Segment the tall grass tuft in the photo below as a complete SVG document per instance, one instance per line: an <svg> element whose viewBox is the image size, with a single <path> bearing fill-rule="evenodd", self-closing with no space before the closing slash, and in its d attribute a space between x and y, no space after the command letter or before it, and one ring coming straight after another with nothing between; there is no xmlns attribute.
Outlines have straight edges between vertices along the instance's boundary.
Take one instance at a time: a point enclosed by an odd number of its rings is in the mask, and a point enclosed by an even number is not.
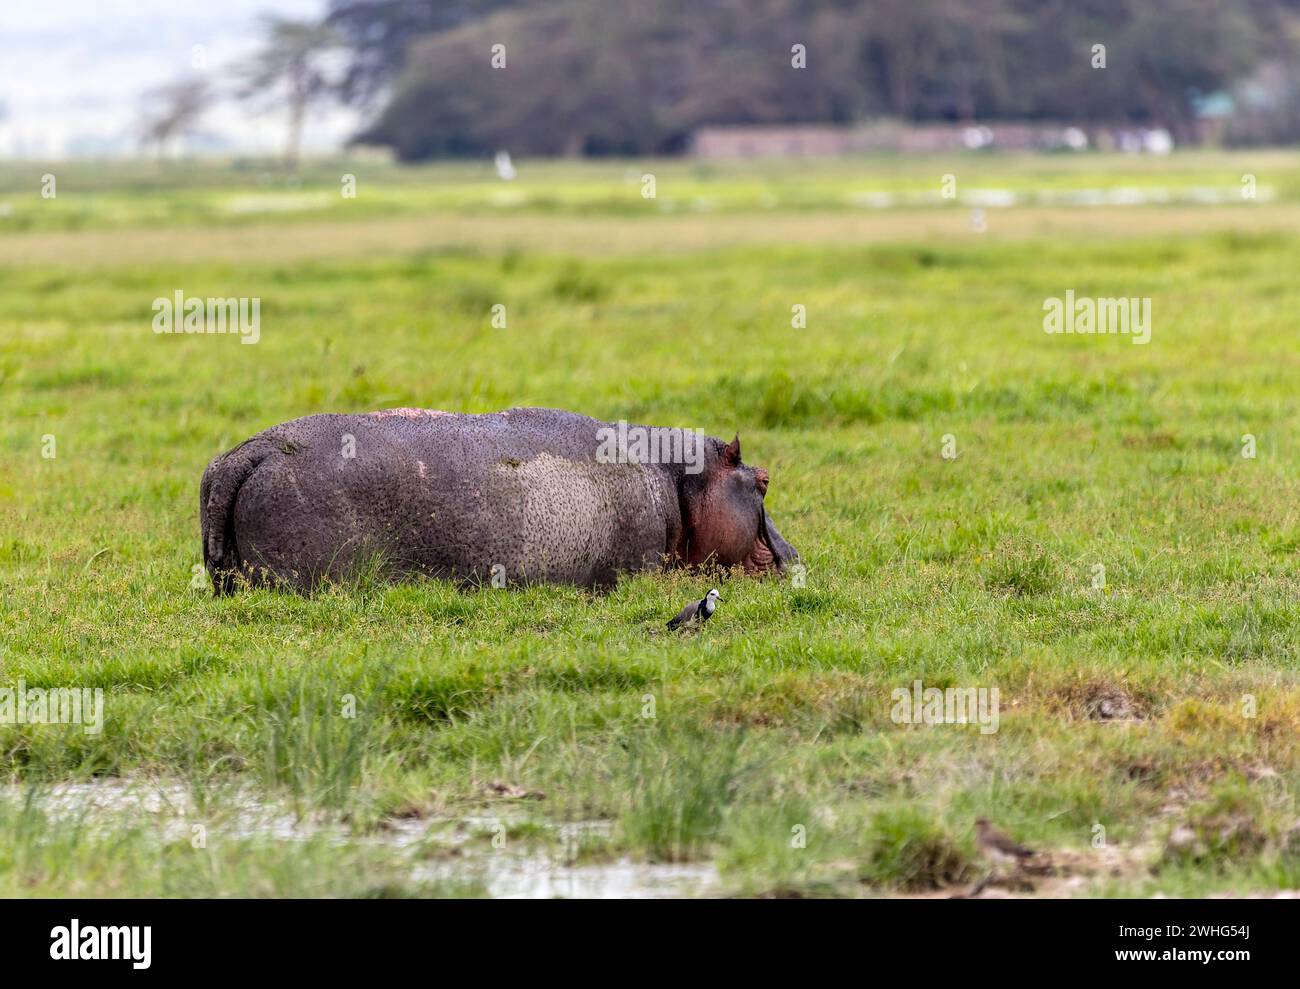
<svg viewBox="0 0 1300 989"><path fill-rule="evenodd" d="M312 668L301 674L285 692L271 695L255 714L262 737L261 780L267 787L287 790L298 810L306 803L335 811L345 810L355 798L366 765L369 748L378 741L375 718L367 713L359 698L326 673Z"/></svg>
<svg viewBox="0 0 1300 989"><path fill-rule="evenodd" d="M624 838L633 846L641 849L652 862L679 862L702 858L708 853L749 766L742 755L746 736L742 729L726 729L712 732L697 728L674 730L656 728L626 736L625 756L617 771L626 790L625 807L619 819Z"/></svg>

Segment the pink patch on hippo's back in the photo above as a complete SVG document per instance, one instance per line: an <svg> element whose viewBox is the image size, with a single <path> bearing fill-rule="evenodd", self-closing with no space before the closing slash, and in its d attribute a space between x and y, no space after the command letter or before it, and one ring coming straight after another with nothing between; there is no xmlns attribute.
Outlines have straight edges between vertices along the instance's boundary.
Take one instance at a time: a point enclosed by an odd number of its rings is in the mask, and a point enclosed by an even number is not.
<svg viewBox="0 0 1300 989"><path fill-rule="evenodd" d="M410 419L416 419L455 415L454 413L438 410L430 410L404 407L371 412L367 414L376 417L391 417L395 416Z"/></svg>

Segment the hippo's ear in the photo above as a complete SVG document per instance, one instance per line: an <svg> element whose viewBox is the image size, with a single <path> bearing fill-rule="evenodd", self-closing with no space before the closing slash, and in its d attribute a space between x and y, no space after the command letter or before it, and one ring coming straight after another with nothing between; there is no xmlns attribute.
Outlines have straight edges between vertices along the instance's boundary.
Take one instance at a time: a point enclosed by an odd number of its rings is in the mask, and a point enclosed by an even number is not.
<svg viewBox="0 0 1300 989"><path fill-rule="evenodd" d="M726 466L734 467L740 464L741 460L741 451L738 433L733 440L723 448L723 461Z"/></svg>

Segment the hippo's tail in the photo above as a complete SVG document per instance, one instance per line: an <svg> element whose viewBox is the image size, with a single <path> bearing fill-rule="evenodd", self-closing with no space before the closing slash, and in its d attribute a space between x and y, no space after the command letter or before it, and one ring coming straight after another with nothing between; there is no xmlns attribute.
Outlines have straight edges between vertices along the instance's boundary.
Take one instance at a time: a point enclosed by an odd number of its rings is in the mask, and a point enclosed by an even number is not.
<svg viewBox="0 0 1300 989"><path fill-rule="evenodd" d="M200 515L204 562L217 596L232 593L240 562L234 527L234 507L241 487L254 471L275 449L274 445L255 437L217 457L209 464L202 477L200 489Z"/></svg>

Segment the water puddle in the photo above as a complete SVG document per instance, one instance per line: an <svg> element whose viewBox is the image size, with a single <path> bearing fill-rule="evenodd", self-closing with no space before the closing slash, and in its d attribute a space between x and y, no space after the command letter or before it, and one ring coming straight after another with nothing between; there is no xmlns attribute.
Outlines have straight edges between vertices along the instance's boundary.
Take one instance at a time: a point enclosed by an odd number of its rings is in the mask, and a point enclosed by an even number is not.
<svg viewBox="0 0 1300 989"><path fill-rule="evenodd" d="M235 196L225 201L221 207L225 213L236 215L292 213L325 209L332 205L332 200L326 193L269 193Z"/></svg>
<svg viewBox="0 0 1300 989"><path fill-rule="evenodd" d="M358 835L345 823L324 815L298 815L285 803L267 799L249 787L215 791L207 801L197 801L191 788L180 783L109 779L29 788L15 785L0 788L0 799L14 807L28 801L51 821L78 825L94 836L106 836L127 825L150 829L162 841L189 840L200 825L210 841L216 837L294 842L322 838L337 845L379 845L410 855L412 882L456 882L479 885L495 898L654 898L710 895L718 889L717 869L709 863L641 863L624 857L611 861L582 861L587 843L610 837L609 821L545 822L518 812L439 818L390 818L371 831ZM533 840L511 836L522 830L532 833Z"/></svg>
<svg viewBox="0 0 1300 989"><path fill-rule="evenodd" d="M649 864L623 859L611 863L568 865L540 856L519 856L500 852L497 857L482 856L467 869L460 863L456 869L448 868L450 862L417 868L415 878L425 880L474 879L481 881L492 898L525 898L638 899L686 897L708 895L716 889L718 877L714 866L706 864Z"/></svg>
<svg viewBox="0 0 1300 989"><path fill-rule="evenodd" d="M1173 188L1153 186L1020 191L1003 188L971 188L952 198L946 198L938 191L903 193L861 192L848 196L849 204L862 208L873 209L954 205L993 208L1021 206L1060 206L1083 207L1169 205L1251 205L1244 197L1240 186L1196 186ZM1276 198L1275 190L1267 186L1259 186L1254 191L1253 202L1270 202Z"/></svg>

